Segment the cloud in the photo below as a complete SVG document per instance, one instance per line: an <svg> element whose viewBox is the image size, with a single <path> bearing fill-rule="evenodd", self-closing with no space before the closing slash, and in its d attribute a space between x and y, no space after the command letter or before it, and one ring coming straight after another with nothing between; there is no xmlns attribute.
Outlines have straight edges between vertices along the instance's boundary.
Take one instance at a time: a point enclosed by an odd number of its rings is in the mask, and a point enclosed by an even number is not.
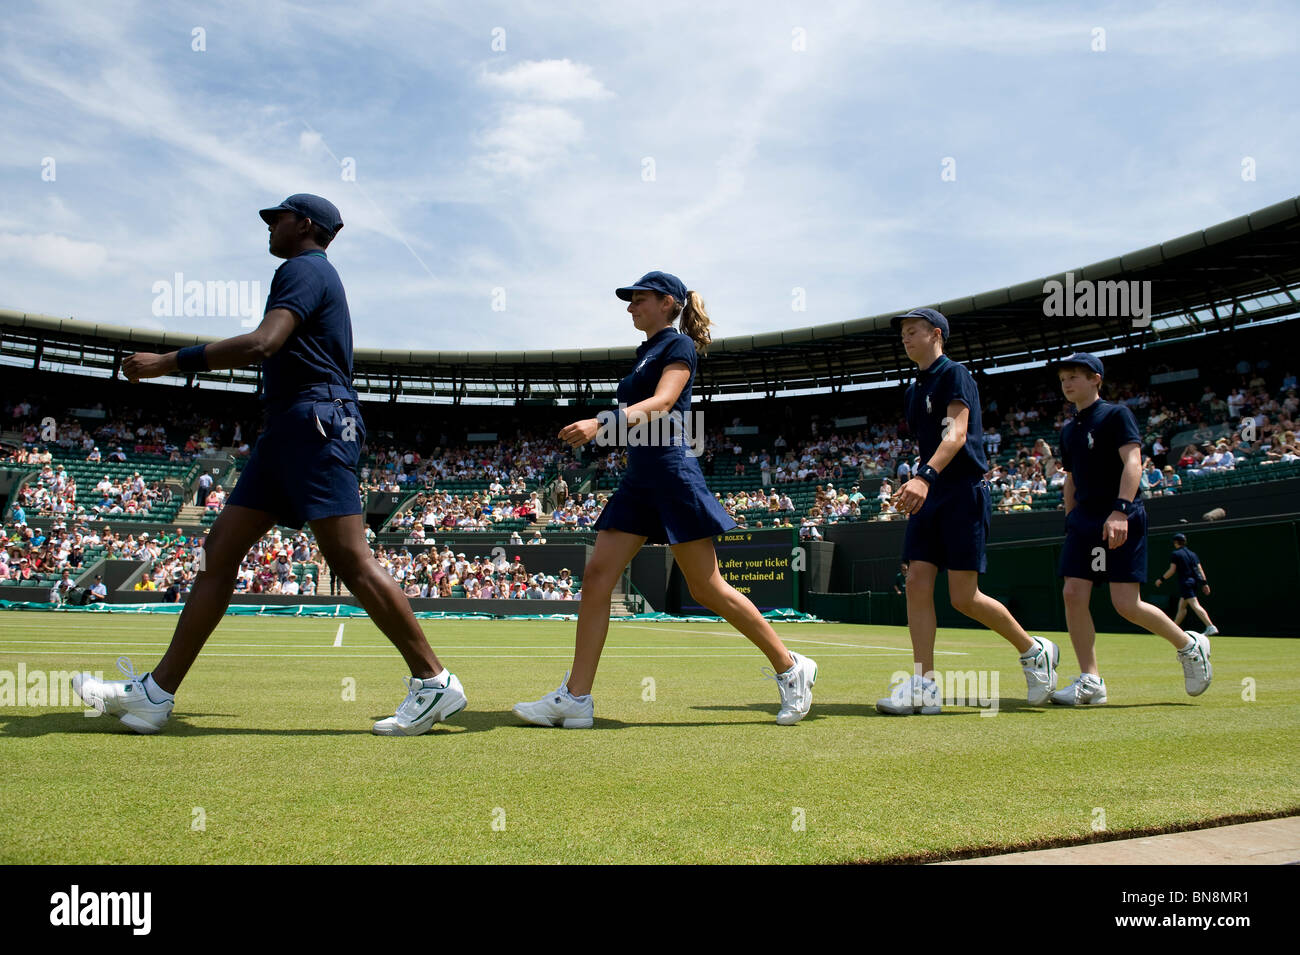
<svg viewBox="0 0 1300 955"><path fill-rule="evenodd" d="M669 46L647 40L644 8L625 4L430 4L425 0L378 0L362 17L340 0L280 5L234 0L187 18L149 4L50 0L7 17L1 90L0 250L15 266L5 274L5 306L123 324L148 322L151 282L176 273L268 280L274 266L256 210L294 192L319 192L337 202L349 227L329 250L347 285L359 346L508 349L632 344L637 337L612 289L653 267L672 270L705 295L721 336L842 320L1027 280L1169 238L1294 195L1300 134L1288 111L1287 57L1298 31L1292 7L1259 5L1228 14L1209 1L1145 6L921 0L905 5L838 0L814 5L758 0L744 14L683 0L663 0L655 15L691 23ZM510 27L510 52L491 48L491 25ZM58 182L40 180L40 157L58 157ZM940 182L938 161L958 157L959 179ZM1242 156L1258 159L1259 182L1241 181ZM189 29L207 27L208 51L191 51ZM1090 30L1107 29L1107 52L1090 51ZM494 311L492 289L508 289L509 311ZM806 289L806 312L792 310L792 288ZM356 180L340 177L343 158L355 159ZM793 47L793 29L806 31L806 50Z"/></svg>
<svg viewBox="0 0 1300 955"><path fill-rule="evenodd" d="M480 159L481 164L491 171L503 175L531 176L546 166L559 160L583 138L584 125L577 116L562 107L548 106L512 105L504 109L496 125L478 138L485 153Z"/></svg>
<svg viewBox="0 0 1300 955"><path fill-rule="evenodd" d="M557 60L525 61L505 71L481 73L481 80L487 86L518 99L536 99L553 102L569 100L592 100L610 97L612 93L593 77L591 67L565 59Z"/></svg>
<svg viewBox="0 0 1300 955"><path fill-rule="evenodd" d="M92 277L103 269L108 261L108 250L98 243L75 240L51 233L31 234L0 233L0 258L25 263L71 276Z"/></svg>
<svg viewBox="0 0 1300 955"><path fill-rule="evenodd" d="M313 152L321 146L323 139L319 132L312 130L303 130L299 135L299 147L302 152L307 153Z"/></svg>

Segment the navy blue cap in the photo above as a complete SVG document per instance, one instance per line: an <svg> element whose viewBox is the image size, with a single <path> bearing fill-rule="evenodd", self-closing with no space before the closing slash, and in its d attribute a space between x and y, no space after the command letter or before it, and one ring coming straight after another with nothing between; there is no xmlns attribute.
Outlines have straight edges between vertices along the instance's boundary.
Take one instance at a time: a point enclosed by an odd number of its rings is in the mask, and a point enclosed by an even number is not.
<svg viewBox="0 0 1300 955"><path fill-rule="evenodd" d="M1102 361L1090 353L1076 352L1051 364L1056 367L1071 365L1087 367L1096 374L1104 377L1104 369Z"/></svg>
<svg viewBox="0 0 1300 955"><path fill-rule="evenodd" d="M343 226L340 213L335 205L322 197L310 194L296 194L288 197L277 206L259 210L259 214L268 225L272 225L276 216L280 211L291 211L301 216L309 218L316 224L322 226L334 236Z"/></svg>
<svg viewBox="0 0 1300 955"><path fill-rule="evenodd" d="M634 292L638 290L652 291L663 294L671 295L680 304L685 304L688 291L685 285L674 275L660 271L652 271L644 275L631 286L616 289L616 296L625 301L631 301Z"/></svg>
<svg viewBox="0 0 1300 955"><path fill-rule="evenodd" d="M1179 541L1186 542L1187 539L1185 534L1181 532L1177 532L1173 537L1173 541Z"/></svg>
<svg viewBox="0 0 1300 955"><path fill-rule="evenodd" d="M903 321L909 318L919 318L928 321L935 327L941 329L943 341L946 343L949 337L950 331L948 320L939 311L928 308L916 308L902 315L897 316L891 319L891 325L896 331L900 329Z"/></svg>

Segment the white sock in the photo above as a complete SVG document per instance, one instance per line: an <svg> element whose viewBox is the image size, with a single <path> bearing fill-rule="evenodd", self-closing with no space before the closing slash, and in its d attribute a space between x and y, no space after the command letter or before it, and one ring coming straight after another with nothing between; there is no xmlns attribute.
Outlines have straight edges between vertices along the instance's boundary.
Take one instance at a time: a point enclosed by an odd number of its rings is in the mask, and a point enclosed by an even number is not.
<svg viewBox="0 0 1300 955"><path fill-rule="evenodd" d="M145 676L142 682L147 698L154 703L158 703L174 701L174 695L163 690L154 680L151 672Z"/></svg>
<svg viewBox="0 0 1300 955"><path fill-rule="evenodd" d="M435 677L430 678L434 685L440 688L444 688L448 685L450 673L445 667L444 669L434 676Z"/></svg>

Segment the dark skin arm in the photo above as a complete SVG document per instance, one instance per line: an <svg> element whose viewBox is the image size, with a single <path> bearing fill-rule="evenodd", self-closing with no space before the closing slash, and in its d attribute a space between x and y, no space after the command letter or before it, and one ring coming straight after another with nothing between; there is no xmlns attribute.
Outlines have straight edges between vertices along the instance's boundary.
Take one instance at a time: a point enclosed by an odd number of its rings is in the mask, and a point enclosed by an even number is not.
<svg viewBox="0 0 1300 955"><path fill-rule="evenodd" d="M208 344L204 353L210 370L239 368L258 363L275 354L287 341L301 320L293 311L282 308L269 310L257 328L248 333ZM177 351L163 354L135 353L123 360L122 374L131 381L177 374Z"/></svg>

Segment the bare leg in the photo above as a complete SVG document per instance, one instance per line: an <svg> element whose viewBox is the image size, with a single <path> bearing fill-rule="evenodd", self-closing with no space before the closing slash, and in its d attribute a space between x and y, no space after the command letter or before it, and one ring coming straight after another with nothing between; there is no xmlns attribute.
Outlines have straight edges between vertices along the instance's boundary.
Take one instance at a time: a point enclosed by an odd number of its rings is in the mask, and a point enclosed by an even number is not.
<svg viewBox="0 0 1300 955"><path fill-rule="evenodd" d="M1094 622L1090 612L1090 600L1093 587L1092 580L1066 576L1063 588L1063 594L1068 631L1078 660L1081 673L1099 676L1095 652L1096 635Z"/></svg>
<svg viewBox="0 0 1300 955"><path fill-rule="evenodd" d="M909 565L906 588L908 627L913 650L914 665L921 676L934 672L934 649L936 636L937 620L934 605L934 589L938 568L936 564L912 559Z"/></svg>
<svg viewBox="0 0 1300 955"><path fill-rule="evenodd" d="M702 538L671 546L674 557L687 581L689 592L698 603L720 616L757 646L763 652L776 672L783 673L795 664L793 659L775 631L749 598L739 592L722 577L717 562L713 538Z"/></svg>
<svg viewBox="0 0 1300 955"><path fill-rule="evenodd" d="M1198 598L1194 597L1187 601L1188 605L1202 622L1207 630L1213 626L1208 613L1200 603Z"/></svg>
<svg viewBox="0 0 1300 955"><path fill-rule="evenodd" d="M1180 627L1185 617L1187 610L1187 598L1179 598L1177 611L1173 619L1175 624Z"/></svg>
<svg viewBox="0 0 1300 955"><path fill-rule="evenodd" d="M1111 582L1110 589L1112 602L1117 612L1130 622L1168 640L1177 649L1184 649L1192 642L1191 638L1172 620L1155 606L1140 600L1140 584L1133 582Z"/></svg>
<svg viewBox="0 0 1300 955"><path fill-rule="evenodd" d="M401 653L413 676L421 679L434 677L443 670L413 614L409 601L394 578L378 563L365 539L362 514L317 519L310 523L323 555L376 625Z"/></svg>
<svg viewBox="0 0 1300 955"><path fill-rule="evenodd" d="M948 573L951 604L956 610L977 621L997 633L1012 644L1021 655L1035 647L1035 643L1002 603L982 593L978 587L978 573L974 571L950 571Z"/></svg>
<svg viewBox="0 0 1300 955"><path fill-rule="evenodd" d="M573 696L583 696L591 692L601 653L608 633L610 601L613 589L624 569L645 542L646 537L615 530L600 530L591 557L583 573L574 655L567 686Z"/></svg>
<svg viewBox="0 0 1300 955"><path fill-rule="evenodd" d="M274 514L236 505L226 505L206 538L202 552L202 567L185 602L170 644L162 659L152 671L153 679L161 689L174 694L189 671L208 638L218 625L230 602L239 565L249 550L274 524Z"/></svg>

